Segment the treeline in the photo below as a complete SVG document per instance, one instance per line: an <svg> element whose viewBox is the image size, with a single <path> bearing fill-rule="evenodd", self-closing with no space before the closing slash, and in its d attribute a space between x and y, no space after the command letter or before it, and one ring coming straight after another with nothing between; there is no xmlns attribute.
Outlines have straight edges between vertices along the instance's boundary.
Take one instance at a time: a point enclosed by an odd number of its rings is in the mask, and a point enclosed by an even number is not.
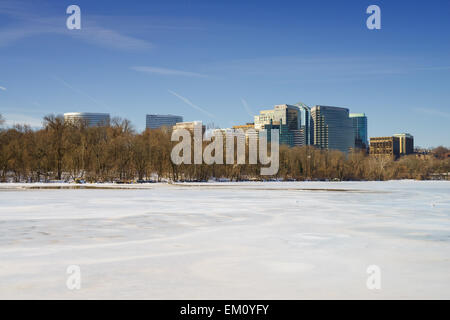
<svg viewBox="0 0 450 320"><path fill-rule="evenodd" d="M288 180L334 180L430 179L434 174L450 172L450 159L441 155L448 153L448 149L441 147L437 148L439 155L420 159L413 155L407 156L395 161L384 158L373 158L362 152L357 152L346 155L337 151L320 150L310 146L289 148L285 146L280 146L280 163L277 175L272 177L260 176L260 165L193 165L174 165L170 158L171 151L176 142L171 142L171 132L166 129L147 130L137 134L129 120L115 118L109 126L90 127L82 123L76 124L65 123L62 117L51 115L44 118L44 129L32 130L28 125L17 125L13 127L0 129L0 181L31 182L58 180L72 181L78 179L82 179L88 182L103 182L165 179L173 181L203 181L213 178L224 178L238 181L245 180L276 178ZM0 115L0 126L4 123Z"/></svg>

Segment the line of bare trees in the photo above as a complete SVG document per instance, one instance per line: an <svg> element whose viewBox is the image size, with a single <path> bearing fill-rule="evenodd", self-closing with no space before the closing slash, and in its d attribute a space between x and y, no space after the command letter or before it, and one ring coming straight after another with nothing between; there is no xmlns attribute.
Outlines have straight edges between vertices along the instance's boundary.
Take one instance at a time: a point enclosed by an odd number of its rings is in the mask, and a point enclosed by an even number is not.
<svg viewBox="0 0 450 320"><path fill-rule="evenodd" d="M131 181L135 180L164 179L175 181L203 181L212 178L224 178L233 180L262 179L260 175L260 165L184 165L174 165L170 158L171 150L175 142L171 142L171 132L164 128L136 133L129 120L113 119L110 125L91 127L81 123L73 124L65 122L62 117L51 115L44 118L44 127L39 130L32 130L28 125L18 125L8 128L3 127L4 121L0 114L0 181L33 182L55 180L73 180L82 179L89 182ZM279 170L275 178L298 180L313 179L361 180L414 179L430 179L434 173L450 172L450 158L441 156L450 150L443 147L436 148L437 156L421 159L412 154L395 161L385 158L373 158L362 152L356 152L346 155L338 151L321 150L310 146L289 148L281 145Z"/></svg>

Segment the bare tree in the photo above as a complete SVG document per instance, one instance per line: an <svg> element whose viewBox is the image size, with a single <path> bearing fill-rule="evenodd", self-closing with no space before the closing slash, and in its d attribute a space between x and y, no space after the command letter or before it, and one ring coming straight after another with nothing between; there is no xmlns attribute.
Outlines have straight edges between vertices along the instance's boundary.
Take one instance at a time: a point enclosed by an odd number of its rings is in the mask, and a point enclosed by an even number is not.
<svg viewBox="0 0 450 320"><path fill-rule="evenodd" d="M64 118L61 116L47 115L49 116L44 117L44 129L49 133L53 152L56 163L56 167L57 179L61 180L62 176L63 164L63 159L66 148L65 143L65 135L68 125L64 122Z"/></svg>
<svg viewBox="0 0 450 320"><path fill-rule="evenodd" d="M52 178L63 179L72 179L83 178L90 182L122 181L149 178L154 175L160 179L170 179L176 181L206 180L210 178L227 178L233 180L253 179L258 180L269 177L260 177L260 165L228 165L224 164L204 165L187 164L175 165L169 157L174 144L170 139L171 133L167 128L147 130L137 134L130 121L117 118L109 124L94 126L66 123L61 116L50 115L44 118L44 128L40 130L33 130L27 125L18 125L0 130L0 181L40 181ZM354 152L347 155L337 151L318 149L312 146L290 148L286 146L280 146L280 169L273 178L296 180L312 179L317 180L328 179L351 180L422 179L429 179L436 176L445 177L445 173L450 172L449 148L441 147L434 149L434 156L420 158L415 155L403 156L398 161L391 158L370 156L363 152ZM247 160L249 155L246 149Z"/></svg>

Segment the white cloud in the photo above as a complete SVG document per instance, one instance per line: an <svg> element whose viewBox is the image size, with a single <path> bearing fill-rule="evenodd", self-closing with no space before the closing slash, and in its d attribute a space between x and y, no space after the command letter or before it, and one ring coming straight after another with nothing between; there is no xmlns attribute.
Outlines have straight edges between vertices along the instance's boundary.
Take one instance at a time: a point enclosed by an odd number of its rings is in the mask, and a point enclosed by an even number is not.
<svg viewBox="0 0 450 320"><path fill-rule="evenodd" d="M101 45L118 49L126 49L135 50L146 49L150 49L154 47L154 45L144 40L122 34L113 30L97 26L90 26L92 27L87 27L81 32L71 32L68 30L63 30L68 34L75 38L91 43L95 45Z"/></svg>
<svg viewBox="0 0 450 320"><path fill-rule="evenodd" d="M0 90L4 91L8 90L4 87L0 86Z"/></svg>
<svg viewBox="0 0 450 320"><path fill-rule="evenodd" d="M261 56L256 58L238 59L226 61L217 61L203 65L204 70L214 74L248 76L263 76L267 77L274 76L293 77L307 81L314 81L316 82L364 79L377 77L382 78L393 76L403 76L414 73L425 72L445 72L450 70L450 68L445 61L435 61L436 65L427 67L421 67L424 63L421 58L412 56L408 58L401 56L376 55L364 56L356 56L326 55L308 56L299 55L289 56Z"/></svg>
<svg viewBox="0 0 450 320"><path fill-rule="evenodd" d="M70 37L76 39L96 45L120 49L128 49L132 50L143 49L151 49L154 45L144 40L122 34L113 30L97 26L85 26L80 30L75 31L66 29L63 27L52 24L50 25L46 24L42 25L29 26L31 27L25 26L5 29L0 32L0 46L6 46L21 39L39 35L52 34L62 34Z"/></svg>
<svg viewBox="0 0 450 320"><path fill-rule="evenodd" d="M423 115L437 116L439 117L450 118L450 113L434 109L428 108L414 108L414 111Z"/></svg>
<svg viewBox="0 0 450 320"><path fill-rule="evenodd" d="M0 32L0 47L9 45L14 42L29 37L48 34L59 35L63 35L96 45L121 49L149 49L154 46L149 42L99 25L95 22L103 20L101 16L89 16L89 20L82 17L82 30L67 30L65 22L65 16L51 16L43 14L38 15L33 13L38 11L29 3L19 2L16 4L10 3L0 3L0 14L7 15L14 19L15 24L9 27L3 28Z"/></svg>
<svg viewBox="0 0 450 320"><path fill-rule="evenodd" d="M183 76L194 77L200 77L205 78L209 76L202 74L198 73L172 69L158 67L146 66L133 66L135 67L131 67L131 69L137 71L147 73L151 73L165 75Z"/></svg>

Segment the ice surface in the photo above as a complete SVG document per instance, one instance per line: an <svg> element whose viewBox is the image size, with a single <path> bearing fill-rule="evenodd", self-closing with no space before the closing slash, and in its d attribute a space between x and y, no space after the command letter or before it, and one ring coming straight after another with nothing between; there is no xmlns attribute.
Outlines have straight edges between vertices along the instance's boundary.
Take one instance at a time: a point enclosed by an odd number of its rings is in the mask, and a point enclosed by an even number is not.
<svg viewBox="0 0 450 320"><path fill-rule="evenodd" d="M99 189L66 189L66 184L0 184L0 298L71 299L111 298L118 299L300 299L318 298L331 299L429 298L450 299L450 181L389 181L385 182L275 182L184 184L155 184L135 186L95 185ZM368 265L378 265L381 269L381 290L369 290L366 285ZM78 265L81 269L81 289L71 291L66 286L68 265Z"/></svg>

